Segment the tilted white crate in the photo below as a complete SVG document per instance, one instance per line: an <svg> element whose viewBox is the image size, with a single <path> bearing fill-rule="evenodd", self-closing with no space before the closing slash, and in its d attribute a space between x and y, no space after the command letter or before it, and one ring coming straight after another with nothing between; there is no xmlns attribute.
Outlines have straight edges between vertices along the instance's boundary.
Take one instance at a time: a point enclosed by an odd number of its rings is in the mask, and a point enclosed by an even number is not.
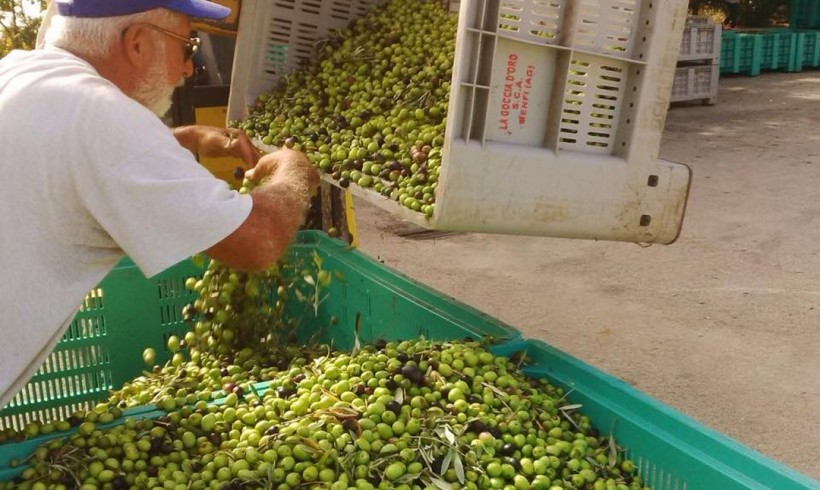
<svg viewBox="0 0 820 490"><path fill-rule="evenodd" d="M461 0L442 166L434 214L430 219L370 190L350 185L351 192L428 229L520 234L671 244L680 233L691 174L687 166L657 159L686 12L686 0ZM259 93L270 90L279 77L297 68L300 59L310 57L314 42L364 13L373 0L243 0L228 113L228 120L244 119Z"/></svg>

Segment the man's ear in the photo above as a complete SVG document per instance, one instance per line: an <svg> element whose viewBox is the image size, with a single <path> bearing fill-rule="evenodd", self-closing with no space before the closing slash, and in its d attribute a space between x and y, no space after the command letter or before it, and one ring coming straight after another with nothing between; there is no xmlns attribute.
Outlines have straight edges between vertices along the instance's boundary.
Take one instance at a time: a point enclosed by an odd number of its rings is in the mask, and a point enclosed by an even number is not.
<svg viewBox="0 0 820 490"><path fill-rule="evenodd" d="M138 68L142 68L151 62L155 58L153 52L155 45L152 41L151 34L147 28L139 24L135 24L126 28L123 32L121 42L121 46L123 58L128 64Z"/></svg>

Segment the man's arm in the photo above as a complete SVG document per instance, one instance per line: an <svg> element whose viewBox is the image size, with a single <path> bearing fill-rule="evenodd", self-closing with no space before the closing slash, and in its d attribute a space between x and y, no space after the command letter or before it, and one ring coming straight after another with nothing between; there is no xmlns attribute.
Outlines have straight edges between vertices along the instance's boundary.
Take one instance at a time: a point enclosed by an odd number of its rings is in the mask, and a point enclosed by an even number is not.
<svg viewBox="0 0 820 490"><path fill-rule="evenodd" d="M247 173L248 178L259 183L250 194L253 200L253 207L251 213L242 225L230 235L205 252L208 256L229 266L244 270L260 270L269 267L285 252L304 220L312 196L319 182L319 174L304 154L292 150L282 149L261 158L255 168Z"/></svg>
<svg viewBox="0 0 820 490"><path fill-rule="evenodd" d="M243 131L233 128L221 128L199 125L177 127L173 129L173 135L181 145L196 155L207 157L234 157L242 159L247 165L254 166L260 158L260 154Z"/></svg>

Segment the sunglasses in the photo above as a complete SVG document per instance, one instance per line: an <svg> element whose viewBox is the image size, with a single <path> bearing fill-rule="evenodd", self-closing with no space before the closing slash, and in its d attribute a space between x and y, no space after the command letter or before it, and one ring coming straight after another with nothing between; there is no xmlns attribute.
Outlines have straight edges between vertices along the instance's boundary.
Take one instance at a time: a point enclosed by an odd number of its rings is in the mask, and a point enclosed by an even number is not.
<svg viewBox="0 0 820 490"><path fill-rule="evenodd" d="M191 37L189 38L149 23L144 23L142 24L152 29L184 42L183 46L184 50L183 55L186 62L192 59L195 53L197 52L201 42L199 37Z"/></svg>

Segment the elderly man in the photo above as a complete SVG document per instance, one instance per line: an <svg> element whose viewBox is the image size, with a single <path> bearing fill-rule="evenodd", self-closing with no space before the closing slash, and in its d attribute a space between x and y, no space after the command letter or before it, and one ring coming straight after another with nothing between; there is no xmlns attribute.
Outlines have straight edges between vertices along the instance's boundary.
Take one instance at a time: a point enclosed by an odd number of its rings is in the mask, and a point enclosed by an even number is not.
<svg viewBox="0 0 820 490"><path fill-rule="evenodd" d="M0 330L4 342L0 349L0 407L4 406L37 369L62 335L86 293L127 253L148 277L199 251L233 267L256 270L268 266L282 254L302 223L319 174L301 153L285 150L261 157L243 134L216 128L194 126L170 130L158 118L170 108L172 92L193 70L191 59L199 40L189 38L191 17L219 19L229 15L229 9L205 0L54 0L57 14L51 19L42 50L12 52L0 61L0 167L4 177L0 183ZM199 165L192 154L240 157L255 167L248 176L262 183L248 195L240 195Z"/></svg>

